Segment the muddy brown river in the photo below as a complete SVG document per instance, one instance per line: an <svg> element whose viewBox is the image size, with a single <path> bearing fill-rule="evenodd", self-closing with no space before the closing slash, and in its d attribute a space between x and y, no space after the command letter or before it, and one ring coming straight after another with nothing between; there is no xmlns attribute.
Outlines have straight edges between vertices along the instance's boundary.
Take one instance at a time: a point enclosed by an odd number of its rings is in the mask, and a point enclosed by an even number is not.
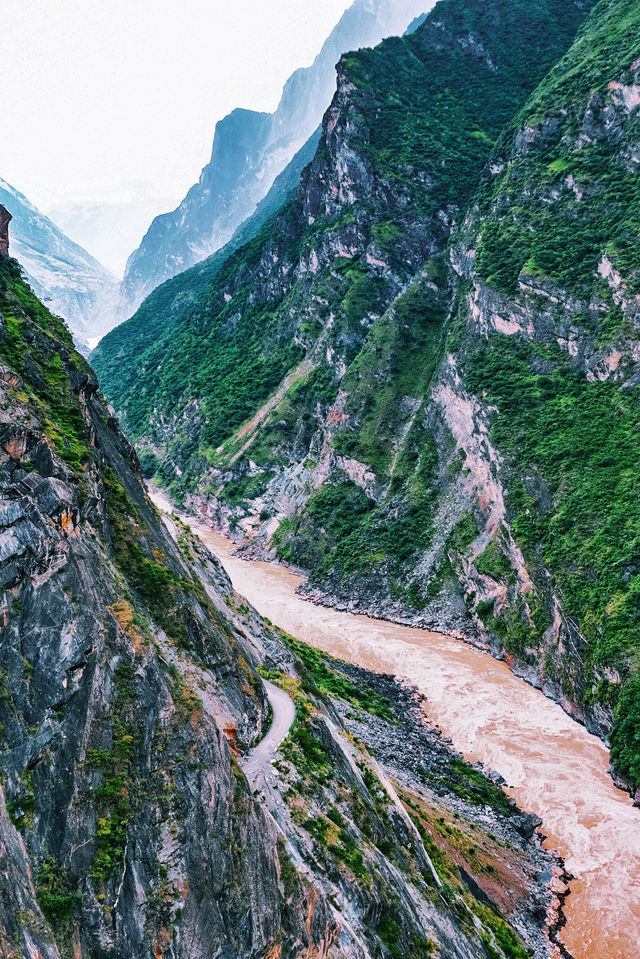
<svg viewBox="0 0 640 959"><path fill-rule="evenodd" d="M558 851L574 878L565 907L567 921L560 937L575 959L640 959L640 811L632 806L629 796L615 787L608 773L608 749L542 694L512 674L506 665L461 641L446 636L315 606L294 593L302 579L277 564L247 562L232 556L233 543L193 522L194 530L221 561L237 590L264 616L289 633L333 655L375 671L393 673L417 686L427 696L429 721L439 726L463 755L502 773L520 807L541 816L547 846Z"/></svg>

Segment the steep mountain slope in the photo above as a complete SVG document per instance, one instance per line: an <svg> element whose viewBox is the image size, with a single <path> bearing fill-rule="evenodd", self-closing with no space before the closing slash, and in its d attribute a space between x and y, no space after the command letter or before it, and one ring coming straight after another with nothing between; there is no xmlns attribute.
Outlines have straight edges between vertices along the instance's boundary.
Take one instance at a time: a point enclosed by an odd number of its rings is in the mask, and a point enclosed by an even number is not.
<svg viewBox="0 0 640 959"><path fill-rule="evenodd" d="M362 465L348 464L348 473L360 488L347 487L362 519L349 519L346 539L333 530L335 490L324 488L311 499L299 520L278 530L275 540L282 555L316 570L317 582L345 597L359 580L364 601L389 611L416 606L422 621L460 626L467 635L486 637L492 648L601 735L611 737L613 766L634 789L640 784L638 649L635 620L637 580L633 556L638 533L636 469L638 273L638 10L631 2L600 2L571 50L545 80L496 150L477 199L452 247L446 337L429 357L437 372L414 419L405 378L415 358L416 319L424 312L401 299L341 383L346 395L339 412L347 419L332 444ZM428 504L417 523L412 503Z"/></svg>
<svg viewBox="0 0 640 959"><path fill-rule="evenodd" d="M335 64L343 52L353 48L376 44L385 36L402 33L413 18L432 5L432 0L354 0L328 39L311 67L296 71L285 86L280 104L273 115L238 109L216 125L211 160L203 170L200 179L176 210L155 219L139 247L130 257L121 289L127 307L126 316L132 315L144 298L159 284L204 259L226 244L236 229L253 211L266 194L274 180L317 128L335 90Z"/></svg>
<svg viewBox="0 0 640 959"><path fill-rule="evenodd" d="M34 289L52 311L64 317L69 324L79 346L88 351L92 343L115 324L117 296L117 285L114 277L80 246L72 241L48 218L42 214L20 193L0 178L0 201L12 214L11 232L13 253L22 265Z"/></svg>
<svg viewBox="0 0 640 959"><path fill-rule="evenodd" d="M108 339L96 362L142 450L147 468L227 529L310 570L310 589L380 613L460 631L486 644L612 743L614 767L632 787L640 785L637 601L637 404L640 91L637 5L625 0L600 0L565 57L560 56L591 4L497 2L480 6L449 0L440 4L413 37L341 60L338 93L324 121L324 138L295 200L256 241L234 255L196 306L173 312L173 323L152 346L138 340L131 367L123 371L127 326L112 353ZM525 97L557 59L522 110Z"/></svg>
<svg viewBox="0 0 640 959"><path fill-rule="evenodd" d="M484 492L486 511L502 522L491 532L492 548L480 553L481 539L470 546L463 561L476 571L474 605L494 639L521 660L538 681L549 682L569 706L575 704L593 728L608 734L615 706L611 756L615 768L636 788L640 783L637 588L635 554L640 526L637 482L639 409L637 396L640 306L640 191L638 185L640 146L640 10L628 0L601 0L571 51L542 84L502 144L452 255L464 294L458 301L468 324L459 348L446 358L434 396L446 419L449 388L465 406L466 415L490 427L482 456L498 486ZM481 447L466 451L470 468ZM461 434L447 417L460 447Z"/></svg>
<svg viewBox="0 0 640 959"><path fill-rule="evenodd" d="M581 14L574 4L540 2L530 12L518 3L504 2L467 11L464 3L442 5L413 36L384 43L379 49L342 59L338 69L338 92L324 120L324 134L313 162L301 180L297 196L256 238L228 259L207 288L203 273L199 297L171 296L172 290L187 291L190 277L180 277L163 287L162 304L155 300L148 326L136 317L105 339L94 358L106 388L126 415L127 426L134 438L149 432L151 410L156 410L161 435L166 417L171 417L172 450L181 450L179 466L184 471L197 453L213 456L217 447L251 414L304 355L318 370L319 399L332 400L332 382L353 360L375 322L430 255L443 251L455 216L471 195L497 136L544 71L568 42ZM192 403L204 404L201 417L182 417ZM513 56L525 36L530 54L528 59ZM467 19L481 34L477 43L469 41ZM485 94L470 102L467 94L470 85ZM204 465L199 458L193 470L200 477ZM544 32L556 37L555 46L540 36Z"/></svg>
<svg viewBox="0 0 640 959"><path fill-rule="evenodd" d="M136 458L100 397L92 371L74 350L68 330L39 303L21 278L17 262L0 257L0 684L0 894L0 952L9 959L41 957L206 959L214 945L220 957L424 957L522 957L551 955L544 917L558 921L558 908L543 878L559 870L531 836L535 824L480 772L466 765L423 725L421 705L392 682L345 669L268 627L236 596L220 567L178 521L163 524L144 491ZM281 772L247 782L240 764L270 723L258 662L295 697L297 718L281 751ZM398 724L423 759L419 769L396 749ZM360 740L344 735L356 722ZM370 750L385 753L380 766Z"/></svg>
<svg viewBox="0 0 640 959"><path fill-rule="evenodd" d="M127 351L137 352L172 327L176 316L185 315L196 308L211 286L219 270L238 249L251 241L277 213L284 202L293 199L303 169L313 159L320 135L318 129L275 180L271 188L254 212L235 232L231 240L220 250L209 258L161 285L151 293L122 330L118 326L110 335L108 350L120 349L117 344L122 343ZM98 346L93 356L101 355Z"/></svg>

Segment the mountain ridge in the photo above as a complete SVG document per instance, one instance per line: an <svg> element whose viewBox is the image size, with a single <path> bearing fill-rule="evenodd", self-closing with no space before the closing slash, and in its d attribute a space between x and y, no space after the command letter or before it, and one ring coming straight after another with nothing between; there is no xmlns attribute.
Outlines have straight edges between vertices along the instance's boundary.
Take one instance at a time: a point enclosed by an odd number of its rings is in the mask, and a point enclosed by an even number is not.
<svg viewBox="0 0 640 959"><path fill-rule="evenodd" d="M140 246L130 257L120 291L132 315L147 294L165 280L204 259L223 246L266 194L275 178L310 137L319 124L324 110L330 101L334 85L334 64L344 50L377 42L385 35L402 32L415 15L430 5L428 0L404 0L399 4L390 0L355 0L327 39L312 66L295 71L285 85L280 103L274 114L262 114L243 109L236 110L217 124L210 161L201 173L200 179L177 209L154 220Z"/></svg>

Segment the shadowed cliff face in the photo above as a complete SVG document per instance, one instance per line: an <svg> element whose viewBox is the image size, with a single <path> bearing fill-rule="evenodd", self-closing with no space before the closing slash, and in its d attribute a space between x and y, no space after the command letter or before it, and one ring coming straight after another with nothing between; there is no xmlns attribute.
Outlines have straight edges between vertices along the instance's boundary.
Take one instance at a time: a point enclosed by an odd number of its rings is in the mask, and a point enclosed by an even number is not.
<svg viewBox="0 0 640 959"><path fill-rule="evenodd" d="M177 518L162 520L145 493L138 461L100 395L92 369L73 348L69 331L32 295L13 260L0 259L0 898L0 953L8 958L185 959L276 957L366 959L371 956L472 959L482 954L526 957L525 943L542 959L551 953L546 922L557 923L557 904L547 884L558 868L532 835L537 821L521 812L482 772L467 766L423 722L421 704L389 678L379 682L362 670L352 675L263 622L233 590L225 572ZM269 729L270 715L259 667L296 700L296 721L279 751L277 774L266 757L257 771L244 757ZM392 753L399 723L431 770L428 777ZM382 742L389 756L383 771L372 756ZM346 734L355 719L361 742ZM401 797L387 776L401 779ZM437 814L453 824L439 829Z"/></svg>
<svg viewBox="0 0 640 959"><path fill-rule="evenodd" d="M0 254L8 255L9 251L9 224L12 218L11 214L9 212L4 206L0 205Z"/></svg>

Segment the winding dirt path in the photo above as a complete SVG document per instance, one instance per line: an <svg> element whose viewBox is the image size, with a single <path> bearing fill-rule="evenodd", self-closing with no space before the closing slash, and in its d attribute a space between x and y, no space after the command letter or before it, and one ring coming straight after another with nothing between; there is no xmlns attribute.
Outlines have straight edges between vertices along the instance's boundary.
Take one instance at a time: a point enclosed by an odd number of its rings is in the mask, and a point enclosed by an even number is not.
<svg viewBox="0 0 640 959"><path fill-rule="evenodd" d="M295 719L296 713L295 705L289 694L267 680L263 680L269 702L273 711L273 719L268 731L261 741L253 748L241 762L243 770L250 782L254 784L260 775L266 771L271 763L278 748L286 738Z"/></svg>

